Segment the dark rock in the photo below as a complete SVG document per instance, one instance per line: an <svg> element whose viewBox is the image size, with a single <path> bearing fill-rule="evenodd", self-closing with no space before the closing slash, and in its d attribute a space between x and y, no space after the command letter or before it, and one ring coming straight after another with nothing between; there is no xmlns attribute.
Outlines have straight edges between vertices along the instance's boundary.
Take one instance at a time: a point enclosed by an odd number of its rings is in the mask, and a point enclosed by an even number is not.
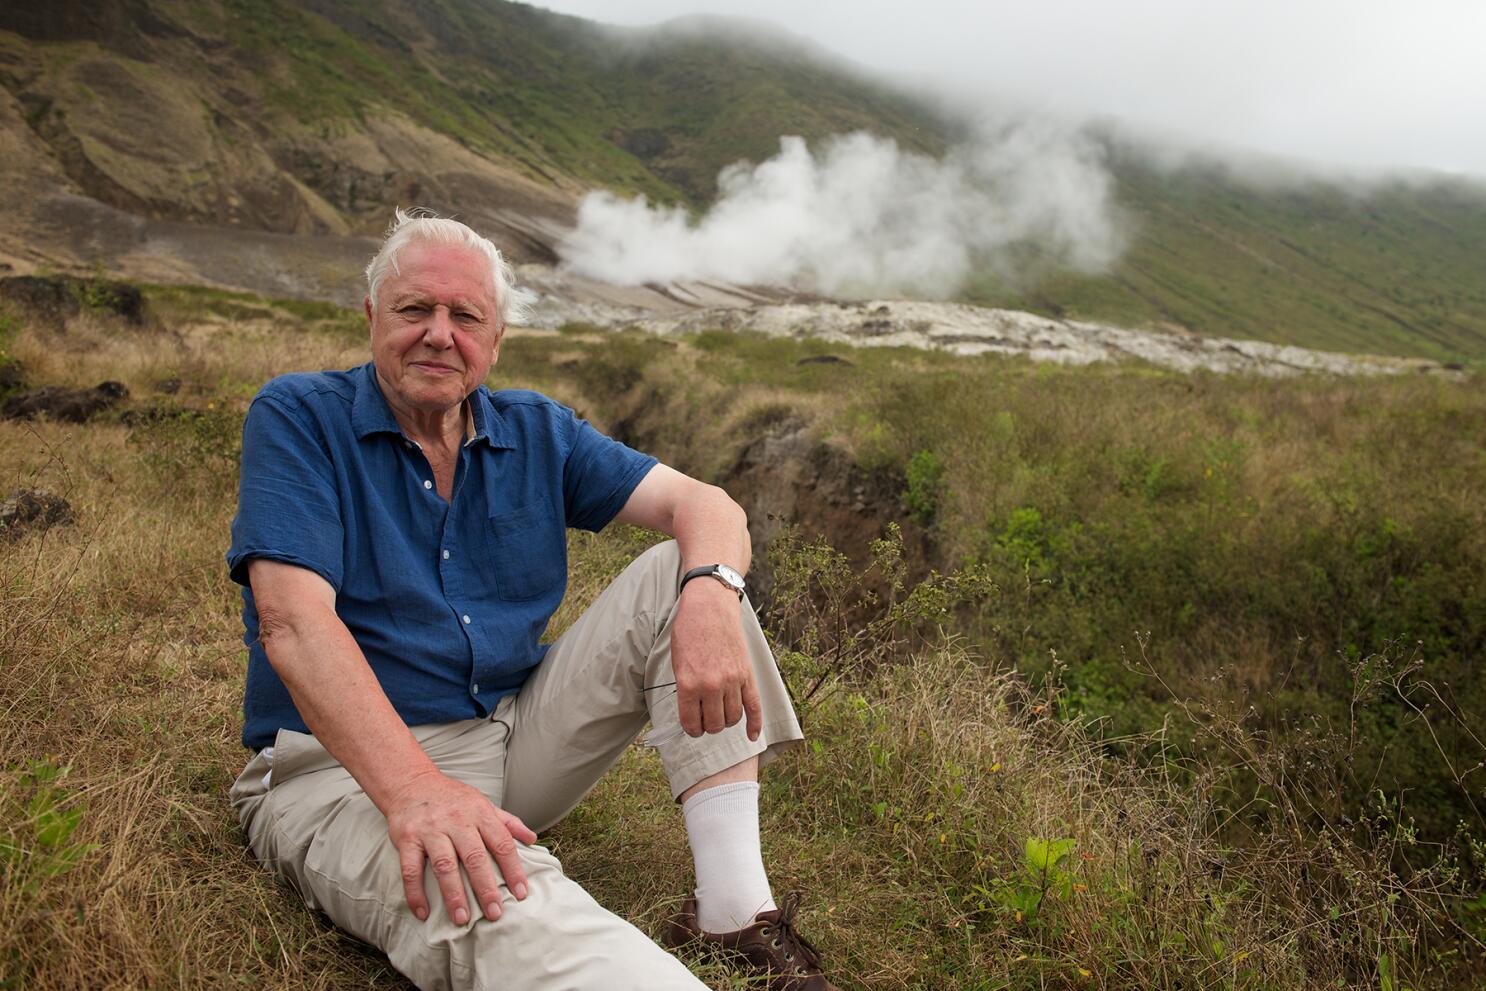
<svg viewBox="0 0 1486 991"><path fill-rule="evenodd" d="M50 317L61 319L76 315L85 306L90 309L114 313L129 322L138 325L144 323L144 301L139 288L128 283L104 280L31 275L0 278L0 297L14 302L26 309Z"/></svg>
<svg viewBox="0 0 1486 991"><path fill-rule="evenodd" d="M80 308L78 297L70 290L67 279L41 276L16 276L0 279L0 297L18 304L25 309L48 316L65 317L76 314Z"/></svg>
<svg viewBox="0 0 1486 991"><path fill-rule="evenodd" d="M40 490L16 490L0 505L0 541L14 539L28 530L39 529L44 530L54 526L72 523L74 519L70 504L60 497Z"/></svg>
<svg viewBox="0 0 1486 991"><path fill-rule="evenodd" d="M54 420L77 423L82 423L129 396L127 388L119 382L106 381L91 389L82 390L68 389L57 386L48 386L10 397L0 409L0 417L7 419L31 419L42 413Z"/></svg>
<svg viewBox="0 0 1486 991"><path fill-rule="evenodd" d="M179 378L169 378L156 381L153 384L153 388L160 393L168 395L174 395L178 393L181 387L182 383Z"/></svg>
<svg viewBox="0 0 1486 991"><path fill-rule="evenodd" d="M20 363L12 360L0 362L0 393L7 392L23 388L25 384L23 370Z"/></svg>
<svg viewBox="0 0 1486 991"><path fill-rule="evenodd" d="M852 362L839 356L830 354L825 354L806 357L798 360L796 364L800 366L817 364L821 364L851 366Z"/></svg>

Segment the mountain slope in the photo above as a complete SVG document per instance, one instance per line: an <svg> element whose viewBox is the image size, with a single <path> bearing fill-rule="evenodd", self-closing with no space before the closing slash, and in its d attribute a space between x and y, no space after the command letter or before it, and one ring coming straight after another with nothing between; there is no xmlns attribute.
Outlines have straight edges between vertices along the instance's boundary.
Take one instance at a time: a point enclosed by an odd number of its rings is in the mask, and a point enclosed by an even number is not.
<svg viewBox="0 0 1486 991"><path fill-rule="evenodd" d="M1056 273L1019 291L985 280L969 291L977 301L1133 325L1172 325L1203 334L1236 336L1343 351L1372 351L1453 360L1486 357L1486 188L1455 180L1417 187L1393 182L1358 191L1316 180L1296 180L1288 188L1263 188L1216 166L1193 166L1177 171L1158 170L1130 151L1116 148L1110 159L1121 204L1138 226L1127 251L1110 274L1093 277Z"/></svg>
<svg viewBox="0 0 1486 991"><path fill-rule="evenodd" d="M755 25L696 22L624 31L502 0L130 0L107 4L60 2L0 6L0 209L0 260L22 265L126 267L159 279L194 279L313 296L336 284L395 206L419 203L455 213L492 233L520 260L555 261L551 247L585 190L599 186L701 210L714 193L717 170L734 161L772 156L780 134L825 135L865 128L927 155L942 152L961 133L956 123L799 39ZM1264 187L1215 166L1160 170L1130 144L1105 137L1106 156L1130 236L1130 248L1109 274L1086 277L1046 267L1011 283L986 270L965 289L968 300L1062 316L1322 347L1461 360L1486 359L1486 191L1463 182L1353 190L1316 181ZM281 252L298 260L268 284L232 279L231 250L244 238L261 259ZM193 260L208 254L230 260L209 270ZM341 248L304 238L359 238Z"/></svg>

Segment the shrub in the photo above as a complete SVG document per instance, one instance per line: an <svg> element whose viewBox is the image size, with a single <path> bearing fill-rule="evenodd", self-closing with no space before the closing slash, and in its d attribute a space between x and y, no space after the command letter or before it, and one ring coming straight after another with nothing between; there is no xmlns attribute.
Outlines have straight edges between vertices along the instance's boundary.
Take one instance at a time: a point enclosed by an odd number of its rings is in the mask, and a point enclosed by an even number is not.
<svg viewBox="0 0 1486 991"><path fill-rule="evenodd" d="M234 407L210 401L203 409L160 407L137 414L128 442L137 449L141 458L157 477L175 485L201 484L211 488L230 491L235 489L241 453L242 414Z"/></svg>
<svg viewBox="0 0 1486 991"><path fill-rule="evenodd" d="M945 467L933 450L918 450L910 457L905 468L906 488L903 495L904 508L912 519L921 526L931 526L937 519L945 486Z"/></svg>

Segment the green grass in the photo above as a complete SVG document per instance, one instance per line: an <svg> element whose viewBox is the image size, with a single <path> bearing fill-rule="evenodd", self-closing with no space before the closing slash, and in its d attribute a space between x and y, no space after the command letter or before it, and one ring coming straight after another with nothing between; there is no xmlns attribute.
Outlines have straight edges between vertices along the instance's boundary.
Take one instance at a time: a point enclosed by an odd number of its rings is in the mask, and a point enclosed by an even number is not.
<svg viewBox="0 0 1486 991"><path fill-rule="evenodd" d="M1188 378L1140 367L1069 370L912 352L852 351L852 366L796 365L820 345L714 335L678 342L571 330L511 338L499 383L545 388L616 425L673 464L722 472L746 445L789 423L805 422L868 472L896 480L901 497L869 508L881 524L913 514L903 540L834 549L799 531L767 551L776 597L768 627L812 741L765 778L765 846L776 888L807 891L806 925L845 987L978 989L1379 987L1394 972L1411 987L1474 986L1482 944L1447 923L1481 924L1461 892L1486 851L1465 833L1435 848L1394 793L1337 815L1335 758L1371 759L1365 745L1313 731L1287 738L1226 707L1227 691L1176 676L1223 642L1192 626L1146 656L1180 692L1153 731L1109 741L1088 718L1093 702L1150 713L1135 696L1091 695L1083 651L1109 607L1156 628L1183 590L1277 588L1245 614L1215 614L1226 637L1317 617L1284 580L1346 552L1363 574L1382 558L1396 577L1442 576L1426 599L1468 620L1478 591L1453 585L1450 568L1480 562L1479 526L1445 546L1426 521L1477 520L1467 495L1483 467L1464 425L1480 418L1476 383ZM151 291L163 327L135 328L86 312L61 329L24 323L11 345L39 381L70 383L117 377L133 390L135 411L172 403L175 415L86 425L0 423L0 476L66 496L78 521L0 544L0 976L32 989L110 986L402 987L386 964L312 915L247 857L224 793L245 757L237 743L243 659L236 594L220 558L233 508L235 431L252 384L282 371L351 365L365 355L336 322L234 294ZM550 839L572 873L604 903L652 932L685 890L688 854L653 759L637 746ZM1126 512L1141 526L1202 528L1167 552L1106 534L1122 561L1185 561L1187 586L1158 570L1115 591L1090 584L1114 552L1071 533ZM652 535L618 529L572 539L573 585L553 628L560 629ZM1397 711L1389 653L1360 625L1356 717L1365 738ZM1233 522L1249 496L1303 493L1332 478L1373 480L1353 501L1279 498L1258 527ZM1291 714L1326 720L1327 683L1308 656L1272 655L1249 643L1242 657L1265 670L1290 662L1315 703ZM1364 582L1323 605L1334 625L1392 601ZM178 397L152 397L150 382L166 367L184 370ZM1354 527L1365 507L1385 505L1391 530ZM941 556L934 576L912 549L927 534ZM1062 660L1034 678L1018 672L1051 648ZM1442 657L1461 627L1444 624L1426 659ZM725 969L697 963L712 987L740 987ZM995 634L998 610L1020 622L1013 639ZM1298 554L1277 568L1266 557L1277 546Z"/></svg>
<svg viewBox="0 0 1486 991"><path fill-rule="evenodd" d="M1431 839L1446 843L1460 821L1479 832L1486 826L1474 762L1486 754L1475 727L1486 719L1486 690L1472 673L1486 639L1486 511L1476 494L1486 488L1486 443L1470 425L1486 417L1479 375L1457 381L1415 375L1369 379L1224 377L1129 365L1075 368L884 349L843 351L818 343L709 332L676 345L637 334L593 339L573 365L571 336L523 342L508 350L506 373L532 377L682 467L717 480L736 476L745 445L778 422L811 423L822 444L845 450L866 488L891 494L867 510L880 521L901 520L927 542L925 567L986 567L1003 591L962 614L963 632L999 657L1040 678L1061 660L1069 710L1101 723L1110 738L1154 729L1188 698L1239 710L1251 726L1297 744L1309 738L1300 722L1348 735L1352 747L1331 810L1354 814L1378 787L1407 797L1408 812ZM1420 666L1387 686L1364 684L1390 672L1365 669L1367 657ZM1382 693L1365 724L1353 722L1349 710L1360 690ZM821 353L846 354L852 365L798 364ZM728 410L730 415L699 421L698 409Z"/></svg>

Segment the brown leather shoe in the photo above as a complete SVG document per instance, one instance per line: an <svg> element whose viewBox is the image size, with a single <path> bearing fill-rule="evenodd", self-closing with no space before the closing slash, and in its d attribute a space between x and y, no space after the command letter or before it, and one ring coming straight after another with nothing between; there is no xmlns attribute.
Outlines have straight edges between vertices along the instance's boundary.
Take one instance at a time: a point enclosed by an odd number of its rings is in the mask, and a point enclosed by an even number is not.
<svg viewBox="0 0 1486 991"><path fill-rule="evenodd" d="M823 966L819 952L794 929L794 918L799 906L800 892L791 892L783 898L778 909L759 913L751 925L733 932L717 934L702 931L697 923L695 899L687 899L679 913L669 921L663 933L663 941L672 948L693 947L722 952L749 965L755 974L767 978L768 991L840 991L822 973Z"/></svg>

